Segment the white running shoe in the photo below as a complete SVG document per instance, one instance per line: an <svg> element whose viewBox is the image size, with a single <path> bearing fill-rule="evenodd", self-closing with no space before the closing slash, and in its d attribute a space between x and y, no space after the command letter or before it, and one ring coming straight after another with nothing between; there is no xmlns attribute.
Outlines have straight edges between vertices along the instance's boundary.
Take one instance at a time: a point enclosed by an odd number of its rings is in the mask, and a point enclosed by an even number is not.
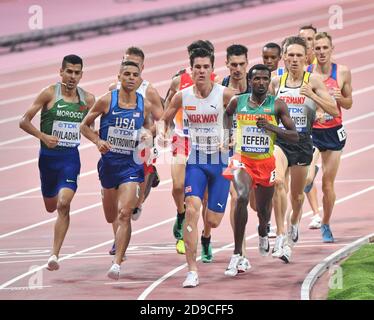
<svg viewBox="0 0 374 320"><path fill-rule="evenodd" d="M320 214L317 214L313 216L309 225L308 224L309 229L319 229L321 228L321 224L322 220L320 216L318 215Z"/></svg>
<svg viewBox="0 0 374 320"><path fill-rule="evenodd" d="M138 220L142 212L142 208L135 208L133 211L131 218L134 221Z"/></svg>
<svg viewBox="0 0 374 320"><path fill-rule="evenodd" d="M110 279L117 280L119 279L120 273L120 265L114 263L109 270L107 274L107 275Z"/></svg>
<svg viewBox="0 0 374 320"><path fill-rule="evenodd" d="M272 257L275 258L280 258L283 254L283 249L285 237L285 235L280 235L276 237L275 244L272 251Z"/></svg>
<svg viewBox="0 0 374 320"><path fill-rule="evenodd" d="M270 245L268 236L263 237L259 236L259 251L262 257L263 256L268 256L270 252Z"/></svg>
<svg viewBox="0 0 374 320"><path fill-rule="evenodd" d="M296 225L290 224L289 228L288 229L288 243L291 247L295 246L299 238L299 232L298 228L299 226L297 223Z"/></svg>
<svg viewBox="0 0 374 320"><path fill-rule="evenodd" d="M196 271L189 271L187 274L186 280L183 283L183 287L186 288L191 288L195 287L199 285L199 282L198 275Z"/></svg>
<svg viewBox="0 0 374 320"><path fill-rule="evenodd" d="M283 249L283 253L281 257L279 258L282 260L286 263L289 263L291 259L292 250L290 246L287 244L286 244Z"/></svg>
<svg viewBox="0 0 374 320"><path fill-rule="evenodd" d="M59 268L59 266L58 259L56 255L52 255L48 260L47 264L48 266L47 265L47 270L52 271L58 270Z"/></svg>
<svg viewBox="0 0 374 320"><path fill-rule="evenodd" d="M233 254L231 257L230 262L227 268L224 273L225 275L234 277L235 276L238 274L238 266L243 258L242 257L240 254Z"/></svg>
<svg viewBox="0 0 374 320"><path fill-rule="evenodd" d="M237 267L238 273L243 273L247 271L251 268L250 262L249 262L248 258L244 257L243 256L239 263Z"/></svg>

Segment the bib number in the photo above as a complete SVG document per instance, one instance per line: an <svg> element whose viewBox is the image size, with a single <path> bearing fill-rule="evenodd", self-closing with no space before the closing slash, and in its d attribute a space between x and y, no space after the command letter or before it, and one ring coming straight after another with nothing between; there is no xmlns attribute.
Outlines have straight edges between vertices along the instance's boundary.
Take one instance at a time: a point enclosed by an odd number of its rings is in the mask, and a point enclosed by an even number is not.
<svg viewBox="0 0 374 320"><path fill-rule="evenodd" d="M107 140L112 146L111 151L115 153L128 154L134 151L137 145L137 141L138 131L134 130L125 129L117 127L108 127L108 133Z"/></svg>
<svg viewBox="0 0 374 320"><path fill-rule="evenodd" d="M346 139L347 135L345 131L345 128L344 127L340 128L338 131L337 129L337 134L340 142L344 141Z"/></svg>
<svg viewBox="0 0 374 320"><path fill-rule="evenodd" d="M78 122L58 121L54 121L53 124L52 131L52 135L58 137L59 140L57 145L63 147L75 147L79 146L80 142L80 135L79 124Z"/></svg>

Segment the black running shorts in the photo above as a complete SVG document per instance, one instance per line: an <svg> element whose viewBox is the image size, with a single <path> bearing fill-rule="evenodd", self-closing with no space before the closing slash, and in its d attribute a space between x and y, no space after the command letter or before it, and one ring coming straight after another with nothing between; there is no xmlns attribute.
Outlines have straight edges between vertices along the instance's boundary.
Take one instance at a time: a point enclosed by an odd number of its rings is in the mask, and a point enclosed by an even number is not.
<svg viewBox="0 0 374 320"><path fill-rule="evenodd" d="M285 142L283 139L277 139L275 144L281 148L288 160L288 166L308 166L312 162L313 154L313 145L311 137L309 135L305 135L299 134L300 139L298 143L294 144Z"/></svg>

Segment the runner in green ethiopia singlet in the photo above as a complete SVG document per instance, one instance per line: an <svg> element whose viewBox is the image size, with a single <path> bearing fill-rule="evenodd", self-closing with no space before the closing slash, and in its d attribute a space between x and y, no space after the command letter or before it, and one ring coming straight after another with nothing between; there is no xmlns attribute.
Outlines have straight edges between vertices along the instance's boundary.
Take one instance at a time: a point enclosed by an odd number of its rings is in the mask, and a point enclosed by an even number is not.
<svg viewBox="0 0 374 320"><path fill-rule="evenodd" d="M276 138L276 134L272 132L267 132L265 129L257 128L256 122L259 117L265 118L270 123L278 127L278 124L274 109L275 96L268 95L262 105L253 108L249 105L249 101L251 94L243 94L238 96L238 100L236 112L237 121L236 138L236 152L249 158L258 160L270 158L273 154L274 144Z"/></svg>
<svg viewBox="0 0 374 320"><path fill-rule="evenodd" d="M88 112L86 104L84 91L81 88L77 87L79 101L78 103L68 102L64 101L61 91L61 83L57 83L55 87L55 103L51 109L41 112L40 130L44 133L50 135L57 136L59 139L58 145L54 149L60 150L67 147L70 148L78 147L80 143L80 131L79 127L81 122ZM42 141L41 143L42 148L48 148Z"/></svg>

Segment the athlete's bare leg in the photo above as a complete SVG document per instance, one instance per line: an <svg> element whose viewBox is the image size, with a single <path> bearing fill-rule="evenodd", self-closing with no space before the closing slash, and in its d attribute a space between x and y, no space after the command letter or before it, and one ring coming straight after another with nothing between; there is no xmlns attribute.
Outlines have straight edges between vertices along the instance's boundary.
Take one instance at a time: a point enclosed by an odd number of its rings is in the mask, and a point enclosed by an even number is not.
<svg viewBox="0 0 374 320"><path fill-rule="evenodd" d="M322 167L323 173L322 180L323 202L323 215L322 224L330 224L330 220L334 206L336 198L335 190L334 185L335 180L339 166L342 152L340 151L326 151L321 153L322 159Z"/></svg>

